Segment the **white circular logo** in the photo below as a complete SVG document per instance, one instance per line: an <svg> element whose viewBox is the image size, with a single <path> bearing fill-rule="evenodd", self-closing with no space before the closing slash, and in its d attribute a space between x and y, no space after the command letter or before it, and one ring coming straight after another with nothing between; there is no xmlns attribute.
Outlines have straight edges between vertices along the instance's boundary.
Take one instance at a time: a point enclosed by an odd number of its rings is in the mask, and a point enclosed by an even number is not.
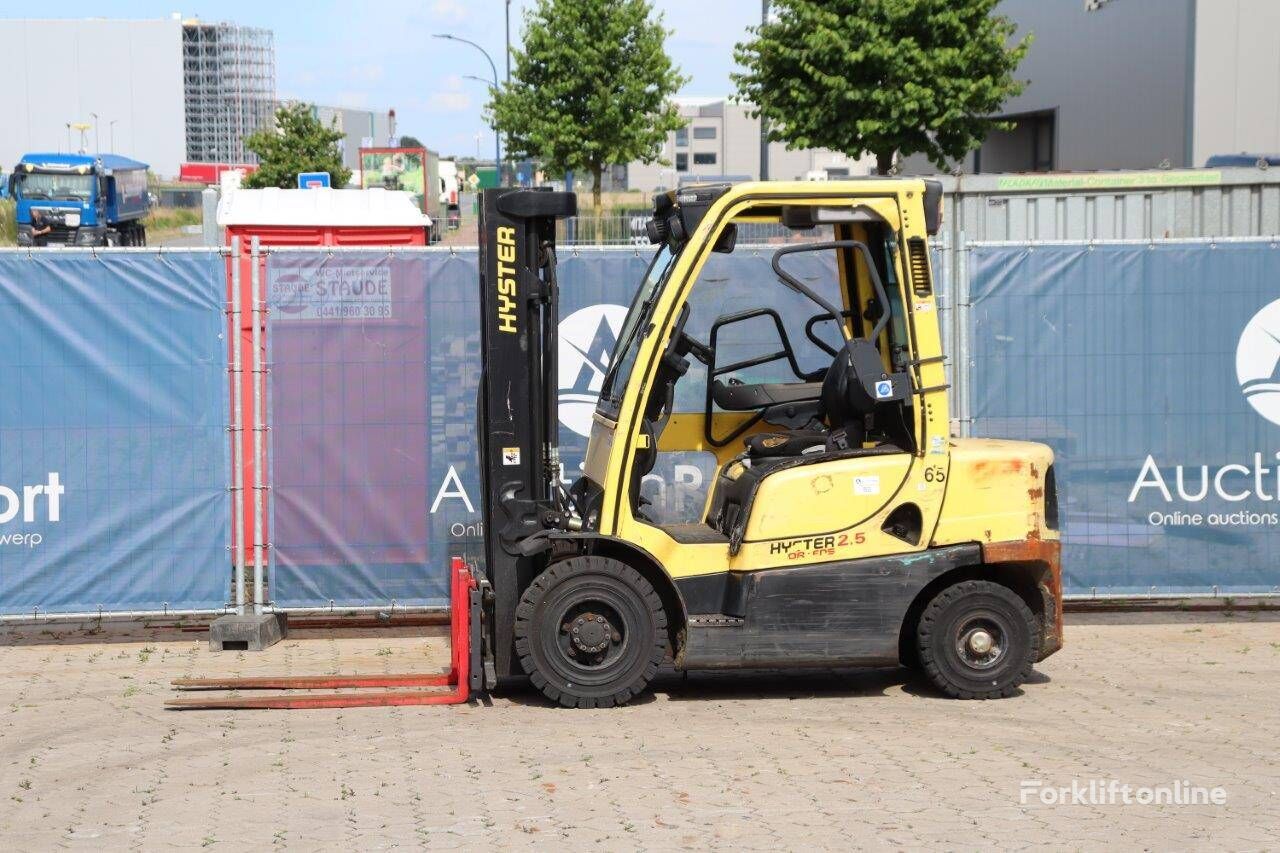
<svg viewBox="0 0 1280 853"><path fill-rule="evenodd" d="M1280 361L1280 299L1265 306L1255 314L1241 333L1236 352L1236 372L1243 394L1254 410L1273 424L1280 425L1280 377L1276 376Z"/></svg>
<svg viewBox="0 0 1280 853"><path fill-rule="evenodd" d="M581 309L564 318L559 325L558 379L559 393L559 419L562 424L581 436L588 437L599 392L628 309L620 305L604 303Z"/></svg>

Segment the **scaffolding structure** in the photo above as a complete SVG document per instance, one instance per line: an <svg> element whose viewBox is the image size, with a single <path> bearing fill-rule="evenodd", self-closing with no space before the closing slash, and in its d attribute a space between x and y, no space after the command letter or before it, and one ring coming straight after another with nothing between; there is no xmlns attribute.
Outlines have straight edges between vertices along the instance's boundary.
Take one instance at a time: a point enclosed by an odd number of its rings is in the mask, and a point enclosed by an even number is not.
<svg viewBox="0 0 1280 853"><path fill-rule="evenodd" d="M270 125L275 107L276 77L273 32L266 29L246 27L224 22L215 23L191 20L183 22L184 85L187 159L193 162L257 163L257 157L244 147L244 138L259 128Z"/></svg>

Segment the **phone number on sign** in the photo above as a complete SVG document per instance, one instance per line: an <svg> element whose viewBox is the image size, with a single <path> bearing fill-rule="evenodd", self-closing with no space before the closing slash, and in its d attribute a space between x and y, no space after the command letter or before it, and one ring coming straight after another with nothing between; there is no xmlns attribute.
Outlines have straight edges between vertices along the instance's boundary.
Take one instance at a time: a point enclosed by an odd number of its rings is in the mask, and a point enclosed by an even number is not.
<svg viewBox="0 0 1280 853"><path fill-rule="evenodd" d="M309 317L319 319L369 319L392 318L392 305L388 303L375 304L361 303L341 303L339 304L327 304L310 307L307 313Z"/></svg>

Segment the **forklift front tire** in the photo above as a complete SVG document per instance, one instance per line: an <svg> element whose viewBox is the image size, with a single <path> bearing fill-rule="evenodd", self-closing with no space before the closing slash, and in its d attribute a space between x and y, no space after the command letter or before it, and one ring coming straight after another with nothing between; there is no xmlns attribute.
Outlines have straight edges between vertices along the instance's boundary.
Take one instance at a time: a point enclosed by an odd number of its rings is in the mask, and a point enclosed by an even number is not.
<svg viewBox="0 0 1280 853"><path fill-rule="evenodd" d="M933 684L949 697L961 699L989 699L1010 697L1030 675L1039 651L1039 632L1036 618L1021 597L1007 587L994 582L970 580L943 589L931 600L922 613L917 628L917 647L920 663Z"/></svg>
<svg viewBox="0 0 1280 853"><path fill-rule="evenodd" d="M516 651L523 667L535 686L552 700L566 707L599 708L625 704L645 690L665 657L667 640L667 617L658 594L641 574L623 562L599 556L575 557L552 565L530 583L517 608L514 630Z"/></svg>

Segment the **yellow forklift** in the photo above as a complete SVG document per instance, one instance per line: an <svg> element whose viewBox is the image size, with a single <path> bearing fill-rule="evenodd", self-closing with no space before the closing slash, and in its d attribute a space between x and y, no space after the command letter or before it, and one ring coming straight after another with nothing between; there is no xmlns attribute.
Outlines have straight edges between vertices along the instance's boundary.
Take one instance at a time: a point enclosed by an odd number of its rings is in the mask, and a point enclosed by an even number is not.
<svg viewBox="0 0 1280 853"><path fill-rule="evenodd" d="M622 705L644 691L664 661L684 670L907 665L922 670L940 691L955 698L984 699L1013 695L1036 663L1062 647L1062 614L1058 512L1052 451L1039 443L950 437L944 364L928 245L941 223L941 186L928 180L872 180L825 183L765 183L690 187L657 196L647 235L658 247L624 321L599 392L581 477L566 479L558 452L558 292L555 245L556 220L577 213L573 194L517 189L486 190L482 197L480 271L483 364L478 411L486 563L480 576L459 557L452 558L452 658L447 673L179 679L174 687L207 695L168 700L173 709L267 709L454 704L523 676L562 706L591 708ZM642 484L664 455L697 454L714 460L715 478L697 517L672 517L650 502ZM751 281L734 281L717 261L738 250L737 233L762 226L774 242L739 249L770 254L770 267ZM278 695L207 696L209 690L282 692Z"/></svg>
<svg viewBox="0 0 1280 853"><path fill-rule="evenodd" d="M928 246L941 223L941 186L932 181L871 179L817 184L780 182L693 186L657 195L647 236L658 247L624 321L598 397L581 477L566 479L558 453L556 220L577 212L573 194L519 189L486 190L480 207L483 376L478 410L487 560L472 611L470 687L485 690L525 674L550 699L568 707L608 707L642 694L665 660L684 670L905 665L921 669L946 696L981 699L1011 696L1039 661L1062 647L1058 511L1051 449L1036 443L951 437L942 346ZM641 485L663 454L713 455L717 472L698 518L665 518L649 504ZM716 258L738 249L737 233L762 226L784 238L742 250L771 252L771 269L752 282L728 282L714 271Z"/></svg>

